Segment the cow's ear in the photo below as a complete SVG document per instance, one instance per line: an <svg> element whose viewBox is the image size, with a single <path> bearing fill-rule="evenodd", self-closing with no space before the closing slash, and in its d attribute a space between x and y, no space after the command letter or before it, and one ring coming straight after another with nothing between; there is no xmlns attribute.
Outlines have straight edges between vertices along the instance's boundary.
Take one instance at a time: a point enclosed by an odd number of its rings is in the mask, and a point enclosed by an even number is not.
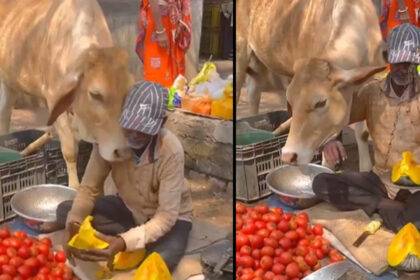
<svg viewBox="0 0 420 280"><path fill-rule="evenodd" d="M348 70L342 69L335 67L332 70L329 76L329 78L337 87L341 87L352 84L360 84L364 82L372 76L386 69L386 66L366 66Z"/></svg>
<svg viewBox="0 0 420 280"><path fill-rule="evenodd" d="M68 110L68 109L74 101L77 88L79 84L81 77L78 77L71 82L67 84L65 88L60 92L64 92L64 94L60 96L57 100L51 102L49 107L50 109L50 113L49 118L47 124L48 126L52 125L61 114Z"/></svg>

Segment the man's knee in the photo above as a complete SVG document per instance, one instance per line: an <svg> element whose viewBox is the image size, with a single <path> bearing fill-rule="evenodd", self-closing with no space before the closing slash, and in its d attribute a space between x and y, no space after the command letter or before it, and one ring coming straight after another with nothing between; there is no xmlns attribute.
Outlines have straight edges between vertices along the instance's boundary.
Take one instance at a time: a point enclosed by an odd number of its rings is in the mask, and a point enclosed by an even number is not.
<svg viewBox="0 0 420 280"><path fill-rule="evenodd" d="M328 186L331 179L332 174L325 173L321 173L314 177L312 185L313 190L316 195L321 197L327 193L328 191Z"/></svg>
<svg viewBox="0 0 420 280"><path fill-rule="evenodd" d="M173 273L180 261L183 255L183 252L181 252L178 250L172 250L168 248L168 249L161 252L158 252L165 262L170 272Z"/></svg>

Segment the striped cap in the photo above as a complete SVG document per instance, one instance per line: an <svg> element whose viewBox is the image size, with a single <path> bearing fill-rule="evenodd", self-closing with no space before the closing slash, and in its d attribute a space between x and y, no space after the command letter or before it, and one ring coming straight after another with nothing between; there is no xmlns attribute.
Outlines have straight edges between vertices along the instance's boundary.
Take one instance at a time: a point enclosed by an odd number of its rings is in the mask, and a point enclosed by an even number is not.
<svg viewBox="0 0 420 280"><path fill-rule="evenodd" d="M168 91L158 84L145 81L140 81L133 86L126 98L122 114L120 118L120 125L124 128L138 131L150 135L156 135L161 128L166 111Z"/></svg>
<svg viewBox="0 0 420 280"><path fill-rule="evenodd" d="M391 64L407 62L416 64L420 64L420 28L417 27L408 23L405 23L394 28L389 36L388 41L388 60Z"/></svg>

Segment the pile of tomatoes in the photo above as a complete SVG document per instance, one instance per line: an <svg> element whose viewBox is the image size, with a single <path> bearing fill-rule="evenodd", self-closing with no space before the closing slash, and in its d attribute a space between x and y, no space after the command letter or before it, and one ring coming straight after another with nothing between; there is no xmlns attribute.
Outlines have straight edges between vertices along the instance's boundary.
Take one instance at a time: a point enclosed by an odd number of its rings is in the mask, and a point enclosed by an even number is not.
<svg viewBox="0 0 420 280"><path fill-rule="evenodd" d="M318 224L311 226L309 222L308 216L305 212L301 212L295 215L291 213L283 212L281 208L273 208L269 209L267 205L259 205L253 208L249 207L237 202L236 207L236 280L289 280L300 279L321 267L321 260L328 258L329 262L335 262L343 260L343 256L335 249L331 247L328 241L323 238L323 227Z"/></svg>
<svg viewBox="0 0 420 280"><path fill-rule="evenodd" d="M72 270L65 264L67 258L64 251L60 251L54 252L52 248L52 244L51 240L47 238L38 239L28 236L24 231L16 231L12 233L6 228L0 228L0 280L18 280L22 279L43 280L73 280L78 278L73 276Z"/></svg>

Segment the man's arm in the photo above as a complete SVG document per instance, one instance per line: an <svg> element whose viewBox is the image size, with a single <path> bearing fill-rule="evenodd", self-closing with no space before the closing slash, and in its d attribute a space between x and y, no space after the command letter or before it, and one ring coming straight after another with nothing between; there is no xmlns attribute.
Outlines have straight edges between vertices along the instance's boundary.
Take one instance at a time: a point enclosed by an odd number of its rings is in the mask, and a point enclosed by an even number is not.
<svg viewBox="0 0 420 280"><path fill-rule="evenodd" d="M103 185L105 180L111 169L111 165L107 162L100 156L97 145L94 145L92 151L85 173L82 180L81 184L77 190L76 196L73 202L72 208L68 215L67 220L67 225L72 222L81 223L85 217L91 214L94 204L95 200L98 195L102 194L103 190Z"/></svg>
<svg viewBox="0 0 420 280"><path fill-rule="evenodd" d="M170 231L178 219L181 200L181 192L183 184L185 184L184 171L184 156L182 152L171 155L171 156L166 159L161 168L159 176L159 206L154 216L145 224L134 228L120 235L122 236L126 244L127 251L131 251L144 248L147 244L155 241Z"/></svg>

